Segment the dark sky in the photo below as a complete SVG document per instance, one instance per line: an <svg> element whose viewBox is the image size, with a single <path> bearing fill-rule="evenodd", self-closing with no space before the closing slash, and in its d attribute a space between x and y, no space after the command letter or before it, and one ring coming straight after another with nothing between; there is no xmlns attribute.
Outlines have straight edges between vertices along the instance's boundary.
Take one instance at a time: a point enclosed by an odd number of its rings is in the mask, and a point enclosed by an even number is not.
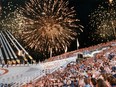
<svg viewBox="0 0 116 87"><path fill-rule="evenodd" d="M85 26L84 27L84 32L82 33L81 34L79 37L80 46L83 47L89 46L92 45L92 44L88 42L88 27L87 26L89 21L88 16L89 14L90 16L90 13L94 11L98 6L102 1L103 3L103 0L69 0L69 3L72 7L73 5L77 13L77 17L80 21L81 25ZM29 1L29 0L2 0L2 5L7 7L9 1L11 2L12 1L13 6L14 5L17 5L17 3L20 7L20 5L24 5L25 1ZM73 47L71 46L71 50L73 50L77 47L75 47L76 45L75 44L76 44L74 40L74 44L75 45L72 44L70 45L73 45L74 47ZM6 10L9 12L11 11Z"/></svg>
<svg viewBox="0 0 116 87"><path fill-rule="evenodd" d="M88 16L92 13L97 9L99 5L106 6L107 8L109 1L110 0L70 0L70 4L75 7L75 11L76 9L78 19L80 19L81 24L84 26L83 33L81 33L81 35L79 37L79 41L81 46L79 47L86 47L97 44L102 42L103 41L99 42L101 41L96 41L96 39L93 43L90 37L89 39L88 37L91 36L89 32L91 31L90 28L89 24L90 20ZM116 0L112 0L115 2ZM74 46L76 45L71 44ZM104 42L106 42L105 40Z"/></svg>
<svg viewBox="0 0 116 87"><path fill-rule="evenodd" d="M81 35L77 38L79 38L80 48L86 47L99 43L97 42L92 42L90 38L87 37L90 35L89 32L90 31L88 26L89 20L90 22L88 15L89 15L93 12L94 12L96 8L97 10L98 5L103 4L101 3L105 2L109 0L69 0L69 2L70 6L74 6L75 9L77 14L77 18L80 20L80 24L84 26L83 33L81 33ZM7 6L8 2L10 1L14 2L11 4L16 5L18 4L20 7L20 5L24 5L24 2L29 0L2 0L2 4L3 6ZM76 48L76 41L72 42L72 43L70 47L69 51L77 49Z"/></svg>
<svg viewBox="0 0 116 87"><path fill-rule="evenodd" d="M86 47L94 44L90 42L92 41L89 39L88 40L89 32L88 34L89 30L88 24L90 20L89 19L88 15L89 15L93 12L94 12L96 8L97 10L98 5L102 3L104 1L102 0L103 1L99 0L70 0L70 4L75 7L75 11L76 9L78 19L80 19L81 24L84 26L83 33L81 33L81 35L79 37L80 47ZM76 45L71 44L74 46Z"/></svg>

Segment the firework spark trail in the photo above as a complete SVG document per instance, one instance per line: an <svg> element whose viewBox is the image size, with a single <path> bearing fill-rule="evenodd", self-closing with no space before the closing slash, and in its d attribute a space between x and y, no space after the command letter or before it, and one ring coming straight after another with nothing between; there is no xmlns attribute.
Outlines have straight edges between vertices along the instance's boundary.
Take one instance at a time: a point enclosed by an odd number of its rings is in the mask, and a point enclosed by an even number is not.
<svg viewBox="0 0 116 87"><path fill-rule="evenodd" d="M93 38L97 36L98 40L101 39L103 41L104 40L108 40L112 37L116 38L116 30L115 32L116 26L116 7L112 4L114 3L110 4L109 5L107 8L100 5L97 10L93 13L91 15L90 21L91 20L90 22L92 29L96 29L94 33L93 34Z"/></svg>
<svg viewBox="0 0 116 87"><path fill-rule="evenodd" d="M13 5L12 1L7 2L9 1L5 2L6 1L1 1L2 5L2 8L0 18L1 19L0 22L0 28L1 26L0 30L3 29L1 30L5 29L9 28L7 29L12 29L17 25L12 23L14 22L15 23L16 23L16 21L14 21L14 18L16 19L16 17L17 16L13 17L14 15L14 11L13 13L14 9L18 8L18 4ZM11 14L10 15L10 13L11 13ZM18 23L19 22L17 22L17 23ZM15 27L15 29L16 29L16 28Z"/></svg>
<svg viewBox="0 0 116 87"><path fill-rule="evenodd" d="M21 30L21 27L24 27L25 21L24 22L25 17L19 14L16 13L18 12L13 12L9 14L5 17L6 18L0 21L2 22L0 22L3 28L6 29L14 31L18 31Z"/></svg>
<svg viewBox="0 0 116 87"><path fill-rule="evenodd" d="M75 40L75 38L77 35L77 33L76 32L81 30L82 32L82 27L83 26L79 25L79 21L80 20L76 19L76 13L73 7L71 8L70 9L68 5L69 5L68 1L62 0L30 0L30 1L26 3L24 7L22 7L15 12L13 13L14 17L15 18L10 18L9 16L9 19L11 23L11 26L9 23L10 28L13 29L17 29L13 32L18 31L18 33L24 41L25 45L36 50L43 51L50 51L51 48L54 52L57 52L65 50L66 47L69 47L72 40ZM8 22L6 25L4 23L5 27L8 27ZM11 14L10 15L11 17ZM12 26L13 25L15 26ZM20 31L22 32L19 32Z"/></svg>
<svg viewBox="0 0 116 87"><path fill-rule="evenodd" d="M65 47L70 45L70 41L75 39L76 33L72 29L80 27L73 22L77 22L80 20L75 19L75 12L72 7L70 10L68 7L68 2L65 2L61 0L31 0L30 2L26 4L26 6L20 11L24 14L23 15L29 16L29 17L34 20L32 25L33 27L29 29L24 30L23 38L27 45L32 48L41 50L42 52L45 48L47 50L54 49L56 51L60 50L65 49ZM35 9L33 8L36 7ZM30 16L31 14L31 18ZM30 36L31 34L31 38ZM35 4L36 3L38 4Z"/></svg>

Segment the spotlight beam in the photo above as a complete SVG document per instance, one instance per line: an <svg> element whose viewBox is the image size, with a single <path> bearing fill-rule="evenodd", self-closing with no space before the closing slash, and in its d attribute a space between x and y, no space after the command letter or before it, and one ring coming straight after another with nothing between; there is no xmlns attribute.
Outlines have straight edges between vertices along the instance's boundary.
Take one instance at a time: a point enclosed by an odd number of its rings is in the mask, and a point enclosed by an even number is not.
<svg viewBox="0 0 116 87"><path fill-rule="evenodd" d="M4 57L3 57L2 51L0 47L0 62L1 62L1 64L4 62L5 64ZM0 42L1 43L1 41ZM3 62L2 62L3 61Z"/></svg>
<svg viewBox="0 0 116 87"><path fill-rule="evenodd" d="M10 36L7 32L5 32L8 37L13 44L16 48L19 53L21 50L19 48ZM25 61L28 61L26 60L28 59L24 58Z"/></svg>
<svg viewBox="0 0 116 87"><path fill-rule="evenodd" d="M14 62L16 60L19 64L19 60L12 48L8 41L4 35L3 33L3 36L9 48L12 55L11 57L13 58L14 57L15 60L12 61Z"/></svg>
<svg viewBox="0 0 116 87"><path fill-rule="evenodd" d="M7 31L12 38L18 45L25 53L27 55L29 55L27 56L31 59L33 59L29 54L20 44L9 31Z"/></svg>
<svg viewBox="0 0 116 87"><path fill-rule="evenodd" d="M0 40L3 47L4 52L7 60L11 60L10 59L6 50L3 40L1 33L0 34Z"/></svg>

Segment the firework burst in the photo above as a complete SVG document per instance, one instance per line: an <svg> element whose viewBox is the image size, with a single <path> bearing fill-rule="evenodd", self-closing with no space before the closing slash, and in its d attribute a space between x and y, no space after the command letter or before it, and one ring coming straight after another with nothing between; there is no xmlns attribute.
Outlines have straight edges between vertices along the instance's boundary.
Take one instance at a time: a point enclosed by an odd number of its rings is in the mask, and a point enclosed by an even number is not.
<svg viewBox="0 0 116 87"><path fill-rule="evenodd" d="M6 1L8 2L4 1L1 1L2 5L1 15L0 16L1 20L0 21L0 26L1 28L0 29L9 29L10 30L14 28L15 26L15 25L18 26L14 23L18 23L18 20L17 22L14 20L17 20L18 14L16 15L15 16L16 12L14 12L14 9L18 8L18 4L13 5L13 3L9 1L10 2ZM17 17L16 18L16 16L17 16ZM16 29L17 28L15 28L15 29Z"/></svg>
<svg viewBox="0 0 116 87"><path fill-rule="evenodd" d="M0 25L1 25L3 30L8 30L15 34L17 32L19 36L21 33L23 28L24 30L26 28L25 24L26 26L26 22L27 18L20 14L19 15L19 11L17 10L14 12L12 12L6 16L4 17L6 18L0 21ZM28 20L30 20L29 18ZM28 25L28 27L29 27L29 26Z"/></svg>
<svg viewBox="0 0 116 87"><path fill-rule="evenodd" d="M113 5L115 4L110 2L108 6L109 7L105 7L100 5L97 10L93 13L91 15L90 21L91 19L90 23L92 28L90 28L94 30L95 28L95 31L94 31L92 36L94 37L92 38L97 37L98 42L99 40L103 40L101 41L107 40L107 41L112 39L115 38L116 38L116 29L115 31L116 27L116 7Z"/></svg>
<svg viewBox="0 0 116 87"><path fill-rule="evenodd" d="M75 38L77 35L78 30L81 30L82 26L80 25L79 24L79 20L75 18L76 14L76 13L73 7L69 8L69 4L68 1L62 0L31 0L24 5L26 6L19 8L21 9L13 13L13 15L15 14L14 18L8 17L11 19L9 19L11 23L9 26L10 26L10 29L15 29L21 37L26 45L26 46L36 50L43 51L50 51L52 48L52 52L58 52L62 51L66 49L66 47L69 47L72 40L75 40ZM6 23L5 27L7 27L9 23ZM2 24L4 23L3 21ZM22 31L20 32L17 31ZM10 15L11 17L11 14Z"/></svg>

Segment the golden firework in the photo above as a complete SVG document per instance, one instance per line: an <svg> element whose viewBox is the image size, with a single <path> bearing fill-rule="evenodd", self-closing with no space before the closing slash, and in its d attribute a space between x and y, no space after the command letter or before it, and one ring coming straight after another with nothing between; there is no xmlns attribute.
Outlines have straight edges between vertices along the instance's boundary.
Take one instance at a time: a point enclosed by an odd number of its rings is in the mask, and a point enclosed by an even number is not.
<svg viewBox="0 0 116 87"><path fill-rule="evenodd" d="M10 18L11 17L7 18L11 21L4 26L6 27L10 26L11 29L13 29L13 32L18 34L24 42L25 43L27 47L44 52L50 52L51 48L53 52L57 52L65 50L65 48L70 46L71 41L74 40L77 36L77 32L81 30L82 26L80 24L79 26L79 21L80 20L76 19L76 13L73 7L69 8L69 2L66 0L30 0L30 1L26 3L24 7L22 7L13 13L14 17Z"/></svg>
<svg viewBox="0 0 116 87"><path fill-rule="evenodd" d="M93 13L91 14L91 18L89 19L91 19L90 23L91 25L91 29L95 30L93 33L93 38L96 37L97 34L97 39L104 41L102 40L108 40L106 41L110 40L114 38L116 38L116 30L115 32L116 28L116 7L112 5L108 5L108 7L105 7L100 5L97 10Z"/></svg>

